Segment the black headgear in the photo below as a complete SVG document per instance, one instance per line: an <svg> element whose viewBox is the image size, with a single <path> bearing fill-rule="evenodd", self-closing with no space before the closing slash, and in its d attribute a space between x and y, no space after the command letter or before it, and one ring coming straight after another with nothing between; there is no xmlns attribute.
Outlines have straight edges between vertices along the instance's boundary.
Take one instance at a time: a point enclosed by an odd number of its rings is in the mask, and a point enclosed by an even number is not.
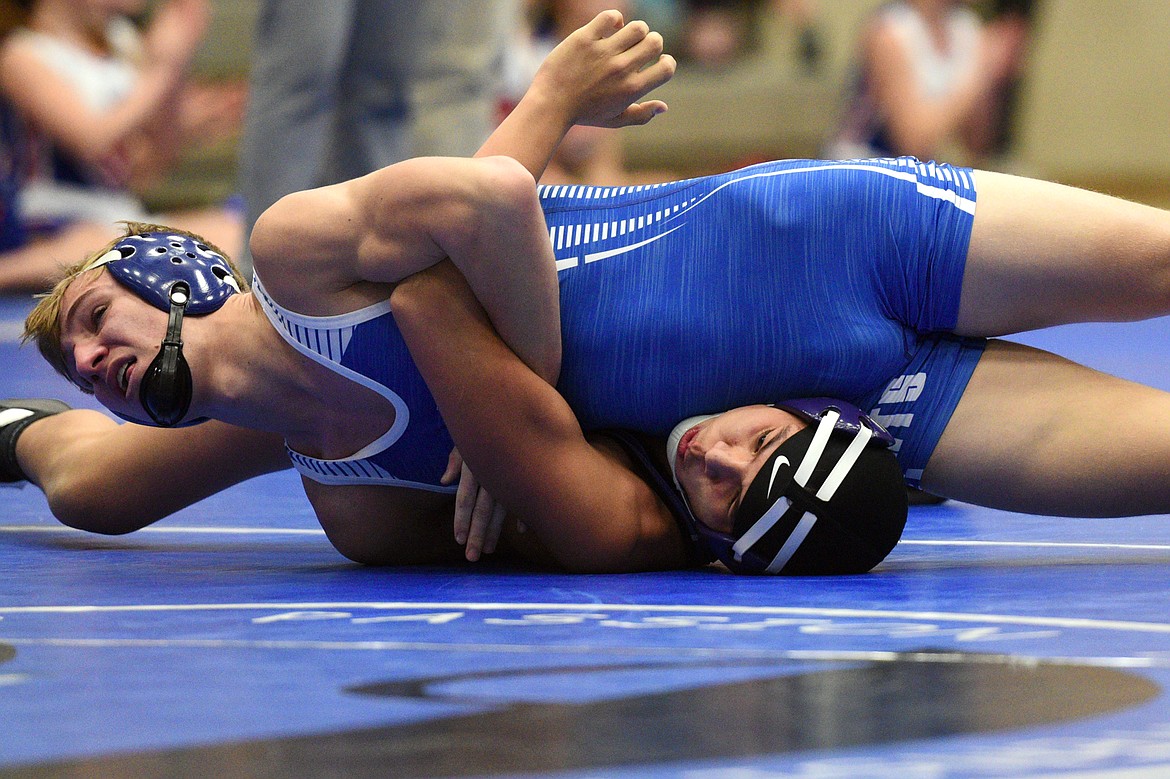
<svg viewBox="0 0 1170 779"><path fill-rule="evenodd" d="M901 469L889 447L894 441L888 432L856 407L842 401L814 398L775 405L808 421L810 425L784 441L765 462L740 502L730 534L714 530L695 519L694 528L716 557L734 572L809 575L864 573L886 558L901 536L908 514L907 495Z"/></svg>

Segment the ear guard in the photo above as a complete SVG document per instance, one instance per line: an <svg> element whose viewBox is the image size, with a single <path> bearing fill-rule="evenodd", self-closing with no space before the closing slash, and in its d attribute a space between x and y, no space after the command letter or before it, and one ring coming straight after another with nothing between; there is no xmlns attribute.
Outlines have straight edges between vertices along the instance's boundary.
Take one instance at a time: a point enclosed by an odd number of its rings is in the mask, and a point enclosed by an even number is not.
<svg viewBox="0 0 1170 779"><path fill-rule="evenodd" d="M141 381L140 392L141 401L149 417L161 427L177 426L189 409L193 394L193 384L190 370L182 352L181 330L184 311L188 302L189 290L185 282L180 281L172 285L170 291L170 310L166 335L158 353L147 369Z"/></svg>
<svg viewBox="0 0 1170 779"><path fill-rule="evenodd" d="M190 407L193 395L193 383L190 370L182 352L181 330L184 314L199 315L217 311L232 294L239 292L240 288L226 259L198 240L181 234L155 232L126 236L90 267L105 266L115 279L146 301L169 314L167 330L158 354L147 368L140 386L140 399L146 413L156 425L164 427L179 426ZM189 420L185 425L196 424L204 419ZM124 417L140 424L142 420Z"/></svg>

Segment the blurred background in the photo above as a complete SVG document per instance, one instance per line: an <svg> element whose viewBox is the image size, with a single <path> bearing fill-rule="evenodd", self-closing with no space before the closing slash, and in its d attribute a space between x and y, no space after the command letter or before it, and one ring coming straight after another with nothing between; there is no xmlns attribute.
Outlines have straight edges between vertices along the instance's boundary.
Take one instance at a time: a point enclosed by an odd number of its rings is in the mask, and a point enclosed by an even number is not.
<svg viewBox="0 0 1170 779"><path fill-rule="evenodd" d="M657 93L672 109L647 127L600 134L567 144L561 166L549 172L550 179L608 183L628 183L705 174L771 158L843 156L829 153L851 110L857 107L859 85L876 10L890 6L880 0L630 0L616 3L630 18L645 18L666 36L666 49L681 61L676 78ZM929 157L1069 183L1170 207L1170 135L1164 128L1170 113L1170 4L1163 0L1035 0L971 2L925 1L907 6L960 8L988 27L1008 28L1015 49L1008 75L997 82L997 105L988 111L990 132L978 152L947 135L930 149ZM241 191L240 154L245 112L239 107L205 143L182 143L172 164L136 192L150 212L162 213L232 204ZM545 52L564 34L612 3L577 0L510 0L514 27L499 76L497 117L515 102ZM191 64L191 81L247 95L256 46L256 21L264 6L280 7L280 0L210 0L213 16ZM32 3L25 0L0 0L0 23L6 33L27 21ZM128 16L144 30L164 2L149 2ZM470 47L477 33L459 32ZM327 13L332 3L320 3L314 13ZM233 206L246 226L242 205Z"/></svg>

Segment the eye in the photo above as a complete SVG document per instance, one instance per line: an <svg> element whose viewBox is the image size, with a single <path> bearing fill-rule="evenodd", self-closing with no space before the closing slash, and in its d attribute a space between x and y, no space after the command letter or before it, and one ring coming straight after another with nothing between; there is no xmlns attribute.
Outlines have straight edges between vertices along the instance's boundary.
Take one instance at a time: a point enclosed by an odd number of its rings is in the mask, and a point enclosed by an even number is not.
<svg viewBox="0 0 1170 779"><path fill-rule="evenodd" d="M104 304L96 305L91 313L91 325L95 331L99 329L106 313L108 306Z"/></svg>
<svg viewBox="0 0 1170 779"><path fill-rule="evenodd" d="M773 431L769 430L764 430L755 441L754 453L758 453L765 447L769 434Z"/></svg>

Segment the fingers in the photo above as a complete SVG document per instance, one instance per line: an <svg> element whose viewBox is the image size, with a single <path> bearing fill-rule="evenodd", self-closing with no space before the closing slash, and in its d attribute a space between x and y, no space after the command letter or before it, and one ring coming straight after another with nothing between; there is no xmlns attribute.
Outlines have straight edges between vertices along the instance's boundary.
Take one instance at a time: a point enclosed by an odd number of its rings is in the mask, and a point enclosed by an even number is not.
<svg viewBox="0 0 1170 779"><path fill-rule="evenodd" d="M465 558L469 561L477 561L482 555L494 552L502 532L505 515L504 507L497 504L491 496L479 486L478 481L466 465L462 465L459 486L456 496L454 530L456 542L465 546ZM459 455L453 451L452 460Z"/></svg>
<svg viewBox="0 0 1170 779"><path fill-rule="evenodd" d="M663 101L653 100L642 103L636 103L631 105L624 111L613 119L611 123L607 123L605 127L616 128L638 125L645 125L656 116L667 111L667 106Z"/></svg>
<svg viewBox="0 0 1170 779"><path fill-rule="evenodd" d="M620 68L630 71L638 71L660 59L664 51L664 41L662 35L656 31L650 31L613 58Z"/></svg>
<svg viewBox="0 0 1170 779"><path fill-rule="evenodd" d="M484 490L478 489L474 507L471 513L471 522L466 541L465 558L469 561L477 561L483 553L493 551L498 534L491 541L491 549L487 549L487 542L491 529L495 507L494 500Z"/></svg>
<svg viewBox="0 0 1170 779"><path fill-rule="evenodd" d="M586 25L585 29L591 33L598 39L603 39L609 37L622 28L624 20L622 14L616 10L607 10L601 12L590 22Z"/></svg>
<svg viewBox="0 0 1170 779"><path fill-rule="evenodd" d="M485 491L481 490L473 517L473 522L468 538L466 550L466 560L475 561L483 554L490 554L494 552L501 534L505 517L505 512L502 506L498 505Z"/></svg>
<svg viewBox="0 0 1170 779"><path fill-rule="evenodd" d="M453 448L449 456L446 468L440 479L440 484L445 486L454 483L455 479L458 478L461 472L463 462L458 450Z"/></svg>
<svg viewBox="0 0 1170 779"><path fill-rule="evenodd" d="M654 63L636 73L632 78L640 94L645 94L661 86L670 80L676 72L677 63L673 56L666 54L661 54ZM663 101L648 101L654 103L660 103Z"/></svg>
<svg viewBox="0 0 1170 779"><path fill-rule="evenodd" d="M609 41L610 45L618 51L624 51L633 47L651 35L650 27L645 21L636 20L628 23L612 34ZM661 42L661 34L653 33L657 37Z"/></svg>
<svg viewBox="0 0 1170 779"><path fill-rule="evenodd" d="M463 545L467 542L469 531L473 521L472 516L479 490L478 483L474 476L466 466L462 466L462 472L456 496L454 523L454 531L455 539L458 544Z"/></svg>

